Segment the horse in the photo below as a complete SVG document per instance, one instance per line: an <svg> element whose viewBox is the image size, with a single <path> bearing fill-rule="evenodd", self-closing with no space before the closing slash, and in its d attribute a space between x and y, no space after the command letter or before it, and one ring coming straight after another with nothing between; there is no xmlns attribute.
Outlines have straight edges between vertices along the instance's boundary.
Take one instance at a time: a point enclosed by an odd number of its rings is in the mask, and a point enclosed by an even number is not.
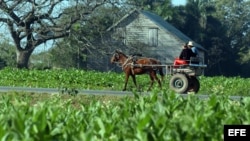
<svg viewBox="0 0 250 141"><path fill-rule="evenodd" d="M126 91L126 89L129 77L131 76L134 84L137 87L135 74L136 75L139 75L147 73L149 74L151 81L148 91L150 91L153 85L155 80L158 82L160 88L162 88L161 81L163 81L164 75L163 70L163 66L162 66L160 61L156 59L152 58L141 57L135 60L134 59L132 56L128 56L126 55L122 52L116 49L112 57L111 58L111 62L112 64L117 63L121 66L125 74L125 83L124 87L122 91ZM157 70L161 76L161 80L159 79L158 78L156 74Z"/></svg>

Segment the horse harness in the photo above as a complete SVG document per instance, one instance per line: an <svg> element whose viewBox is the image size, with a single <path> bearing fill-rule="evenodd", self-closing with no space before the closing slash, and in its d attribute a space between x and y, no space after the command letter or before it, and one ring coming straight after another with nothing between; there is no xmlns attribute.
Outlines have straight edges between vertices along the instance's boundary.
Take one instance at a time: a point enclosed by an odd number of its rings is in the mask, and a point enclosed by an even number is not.
<svg viewBox="0 0 250 141"><path fill-rule="evenodd" d="M134 68L135 66L138 67L142 68L143 66L143 64L137 64L136 61L138 60L137 56L131 55L133 56L129 56L125 61L123 64L119 65L119 67L122 67L122 71L123 70L128 66L130 65L130 67L133 75L134 73ZM119 55L117 54L115 54L116 59L118 56L118 61L119 59ZM150 59L149 60L148 58L149 62L151 62ZM147 65L153 64L151 63Z"/></svg>
<svg viewBox="0 0 250 141"><path fill-rule="evenodd" d="M143 64L136 64L136 61L139 59L137 57L133 56L129 56L125 62L124 62L122 66L122 70L124 70L124 68L130 65L131 70L134 75L134 66L137 66L141 68L143 67ZM130 62L131 60L131 64Z"/></svg>

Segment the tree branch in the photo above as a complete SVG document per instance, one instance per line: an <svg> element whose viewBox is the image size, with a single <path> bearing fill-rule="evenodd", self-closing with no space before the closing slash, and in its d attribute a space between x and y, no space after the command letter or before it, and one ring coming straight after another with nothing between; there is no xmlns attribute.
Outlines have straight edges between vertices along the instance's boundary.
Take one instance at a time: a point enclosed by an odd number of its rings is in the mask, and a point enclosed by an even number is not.
<svg viewBox="0 0 250 141"><path fill-rule="evenodd" d="M17 3L15 3L9 8L8 9L7 2L1 0L0 9L1 9L7 13L8 13L8 14L17 24L21 24L21 21L19 17L13 12L14 10L13 9L22 1L14 1Z"/></svg>
<svg viewBox="0 0 250 141"><path fill-rule="evenodd" d="M19 34L15 31L14 26L12 22L8 21L7 24L10 31L10 33L18 50L22 50L20 43L20 41Z"/></svg>

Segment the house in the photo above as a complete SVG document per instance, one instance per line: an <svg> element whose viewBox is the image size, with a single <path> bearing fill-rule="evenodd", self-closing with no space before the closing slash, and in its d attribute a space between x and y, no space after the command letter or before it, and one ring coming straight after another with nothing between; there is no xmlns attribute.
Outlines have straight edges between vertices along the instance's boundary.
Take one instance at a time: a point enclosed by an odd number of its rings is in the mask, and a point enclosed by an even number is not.
<svg viewBox="0 0 250 141"><path fill-rule="evenodd" d="M117 22L109 28L107 29L111 34L112 39L125 45L126 46L121 48L125 52L129 54L134 52L142 54L147 57L153 57L158 59L164 64L173 62L174 58L178 57L180 53L182 48L181 46L185 43L192 40L184 34L169 23L165 21L159 16L153 13L147 11L141 10L133 10L127 14L123 17ZM202 46L195 42L194 41L194 45L198 48L200 56L204 58L205 50Z"/></svg>

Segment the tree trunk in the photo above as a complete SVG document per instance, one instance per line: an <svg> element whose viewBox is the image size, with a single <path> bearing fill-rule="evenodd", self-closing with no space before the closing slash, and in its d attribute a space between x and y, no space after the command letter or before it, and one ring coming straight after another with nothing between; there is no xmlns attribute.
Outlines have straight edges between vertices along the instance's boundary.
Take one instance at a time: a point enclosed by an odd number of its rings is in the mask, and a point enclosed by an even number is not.
<svg viewBox="0 0 250 141"><path fill-rule="evenodd" d="M23 69L24 68L28 69L29 65L28 67L29 63L29 59L33 51L34 50L17 50L16 55L17 53L17 68Z"/></svg>

